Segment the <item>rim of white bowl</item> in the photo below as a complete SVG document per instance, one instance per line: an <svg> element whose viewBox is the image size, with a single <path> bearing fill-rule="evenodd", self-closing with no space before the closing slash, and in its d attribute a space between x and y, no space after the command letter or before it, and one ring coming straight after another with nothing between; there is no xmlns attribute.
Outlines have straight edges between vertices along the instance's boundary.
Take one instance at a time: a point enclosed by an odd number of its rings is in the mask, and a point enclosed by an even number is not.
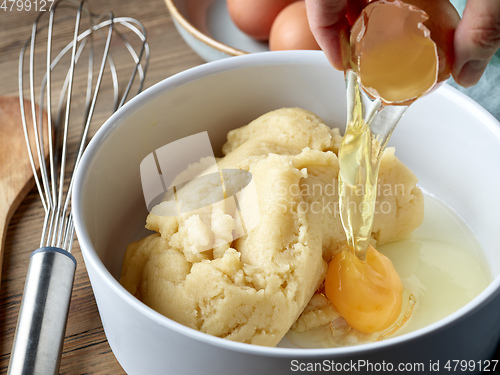
<svg viewBox="0 0 500 375"><path fill-rule="evenodd" d="M110 288L132 307L157 323L193 339L229 350L265 356L299 359L303 358L342 357L347 354L356 355L367 353L374 353L382 349L428 335L436 334L472 314L500 294L500 275L494 278L482 292L466 305L443 319L417 330L378 342L346 347L314 349L267 347L231 341L206 334L187 327L170 319L150 308L127 291L111 274L101 261L92 245L81 216L81 206L82 186L86 176L86 172L103 140L109 136L118 121L139 108L142 104L166 90L171 90L181 85L204 77L237 69L258 66L281 65L320 65L329 64L322 51L279 51L277 52L260 52L214 61L185 70L159 82L134 97L108 119L96 133L85 150L76 173L73 191L73 216L82 254L85 254L85 261L103 278ZM495 137L500 139L500 124L493 116L477 103L456 89L446 84L435 91L443 94L446 100L456 101L459 105L474 113Z"/></svg>
<svg viewBox="0 0 500 375"><path fill-rule="evenodd" d="M206 34L202 32L198 29L188 20L184 17L175 5L173 0L164 0L173 18L191 35L202 42L211 47L219 51L227 54L231 56L238 56L250 53L227 45L221 42L214 39Z"/></svg>

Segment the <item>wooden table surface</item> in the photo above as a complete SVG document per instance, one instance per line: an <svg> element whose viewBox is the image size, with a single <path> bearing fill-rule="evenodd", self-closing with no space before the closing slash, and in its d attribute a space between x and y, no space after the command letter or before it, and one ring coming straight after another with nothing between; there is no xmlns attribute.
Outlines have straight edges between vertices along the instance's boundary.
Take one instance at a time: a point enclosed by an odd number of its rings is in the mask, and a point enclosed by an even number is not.
<svg viewBox="0 0 500 375"><path fill-rule="evenodd" d="M43 209L37 192L34 188L24 200L13 216L7 231L0 287L0 374L5 374L7 370L30 253L38 247L43 219ZM86 270L77 241L75 239L72 252L78 261L61 364L61 374L124 374L123 370L115 358L106 339ZM146 26L148 39L151 49L151 60L144 87L149 87L157 82L178 72L197 65L204 63L185 43L176 31L163 0L89 0L92 10L97 13L112 9L116 16L131 16L142 22ZM0 8L0 96L18 96L17 74L19 53L22 46L30 35L32 24L36 17L35 11L5 11ZM96 117L106 117L103 113L96 113ZM95 124L91 131L96 132ZM119 57L115 63L120 64Z"/></svg>
<svg viewBox="0 0 500 375"><path fill-rule="evenodd" d="M0 374L6 374L29 260L30 253L38 247L43 219L43 209L37 192L34 188L23 201L13 216L7 231L3 264L1 271L0 298ZM72 252L78 263L70 308L61 364L61 374L124 374L123 370L112 353L105 336L91 287L77 240L75 239ZM89 0L92 10L97 13L112 9L116 16L130 16L136 18L146 26L151 52L151 60L144 87L149 87L157 82L178 72L203 63L201 59L188 47L176 31L163 0ZM19 52L29 35L37 13L31 11L6 11L0 8L0 96L18 96L18 85L17 76ZM107 115L99 109L95 117L105 119ZM93 125L91 133L95 132L98 125ZM120 65L120 56L115 61ZM0 137L7 136L0 133Z"/></svg>

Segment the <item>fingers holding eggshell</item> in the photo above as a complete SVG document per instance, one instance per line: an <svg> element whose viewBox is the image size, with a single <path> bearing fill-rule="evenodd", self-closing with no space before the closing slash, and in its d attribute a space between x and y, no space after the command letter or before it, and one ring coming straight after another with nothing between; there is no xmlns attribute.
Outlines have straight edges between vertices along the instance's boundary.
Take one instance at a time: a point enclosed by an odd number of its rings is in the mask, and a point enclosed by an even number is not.
<svg viewBox="0 0 500 375"><path fill-rule="evenodd" d="M350 29L369 0L340 0L336 1L322 0L305 0L310 28L317 42L333 66L339 70L345 70L349 68L350 47L349 40Z"/></svg>
<svg viewBox="0 0 500 375"><path fill-rule="evenodd" d="M455 58L455 62L453 66L453 74L456 81L462 86L467 87L476 84L482 75L492 57L500 47L500 1L496 0L468 1L465 8L462 21L458 25L454 36Z"/></svg>

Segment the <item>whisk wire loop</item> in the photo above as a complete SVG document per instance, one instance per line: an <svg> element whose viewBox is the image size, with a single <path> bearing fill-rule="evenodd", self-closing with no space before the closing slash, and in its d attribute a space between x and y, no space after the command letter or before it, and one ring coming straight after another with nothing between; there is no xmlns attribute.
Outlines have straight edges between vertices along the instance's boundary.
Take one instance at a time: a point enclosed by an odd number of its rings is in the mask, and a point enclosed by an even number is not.
<svg viewBox="0 0 500 375"><path fill-rule="evenodd" d="M98 16L84 6L85 1L59 0L54 3L50 12L41 12L33 25L30 37L21 50L19 60L19 94L23 130L35 183L45 212L39 250L35 250L31 256L7 375L31 373L58 374L69 304L76 266L76 261L71 252L74 234L74 228L70 206L75 170L78 166L89 138L90 128L100 94L106 71L110 73L112 89L112 112L122 106L130 95L133 85L141 92L149 62L149 46L146 41L146 31L143 25L135 19L127 17L116 17L110 12ZM111 42L115 35L134 62L132 72L128 79L123 81L125 89L120 93L118 70L111 50L117 44ZM41 85L37 87L35 80L35 45L43 43L42 32L47 27L46 55ZM55 23L69 20L74 22L70 39L58 53L54 52L56 31L67 29L55 27ZM76 66L86 66L86 81L83 108L77 108L72 101L73 94L78 92L78 74L81 69ZM25 61L28 61L30 107L25 109L24 94ZM75 122L76 110L84 109L77 141L73 141L74 132L70 130ZM54 86L53 78L57 76L55 69L67 62L69 56L68 70L62 74L61 86ZM76 14L66 18L56 17L56 10L65 10L69 8L76 9ZM96 39L103 42L101 59L96 55ZM88 17L89 27L81 32L84 17ZM48 13L48 25L41 25L42 16ZM37 109L35 98L37 89L40 95L40 102ZM127 38L129 33L139 41L134 44ZM79 60L84 60L88 53L88 62L79 64ZM29 114L33 131L28 130ZM100 60L99 66L94 66L94 60ZM48 162L44 157L48 147ZM118 25L128 33L121 33Z"/></svg>
<svg viewBox="0 0 500 375"><path fill-rule="evenodd" d="M38 120L35 105L35 49L37 37L41 31L40 21L43 14L39 15L33 25L31 36L21 50L19 69L19 86L20 98L23 98L23 75L25 54L29 52L29 85L34 134L34 142L30 139L27 129L26 115L21 103L21 111L28 152L36 184L45 212L44 222L39 246L52 246L68 248L66 238L73 235L69 211L74 172L78 165L88 140L89 130L106 67L109 69L113 90L113 111L121 107L126 101L136 80L139 93L142 89L149 62L149 46L146 40L146 30L140 22L130 17L115 17L112 12L97 16L84 7L85 1L59 0L53 6L48 16L47 37L46 70L40 89L40 105L38 109ZM72 172L69 178L69 183L66 188L67 175L66 170L69 163L67 150L71 115L71 100L74 88L74 79L76 67L88 44L88 57L87 80L82 129ZM52 59L52 53L56 8L76 5L77 9L71 41ZM114 35L118 37L134 62L134 66L123 93L120 94L117 69L111 53L111 42ZM69 52L70 64L63 82L58 102L55 122L53 121L52 104L53 89L52 84L52 71ZM98 35L104 42L103 52L95 85L94 84L94 34ZM138 51L123 33L114 28L119 23L140 40ZM48 166L44 156L43 119L42 112L47 107L47 120ZM80 33L82 15L89 15L89 28ZM36 157L32 150L32 141L36 150ZM38 163L41 172L36 172ZM107 28L106 36L101 32Z"/></svg>

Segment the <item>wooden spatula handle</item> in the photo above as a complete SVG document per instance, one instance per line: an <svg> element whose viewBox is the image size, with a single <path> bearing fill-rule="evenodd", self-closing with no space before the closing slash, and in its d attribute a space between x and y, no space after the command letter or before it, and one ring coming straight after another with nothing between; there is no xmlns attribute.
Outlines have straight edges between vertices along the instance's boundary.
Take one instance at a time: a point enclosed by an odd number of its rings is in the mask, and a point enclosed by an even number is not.
<svg viewBox="0 0 500 375"><path fill-rule="evenodd" d="M1 278L6 236L10 221L13 215L24 198L34 185L34 179L27 179L24 186L17 188L17 191L4 184L0 184L0 286L1 284Z"/></svg>
<svg viewBox="0 0 500 375"><path fill-rule="evenodd" d="M34 185L33 172L27 152L27 147L22 124L20 105L20 101L18 97L0 97L0 211L0 279L1 281L2 264L4 253L6 232L11 218L21 202ZM31 117L32 110L30 101L23 101L26 118L26 122L30 139L34 139L33 123ZM42 117L43 123L44 155L48 155L48 135L47 116L45 112ZM35 106L36 113L38 113L38 106Z"/></svg>
<svg viewBox="0 0 500 375"><path fill-rule="evenodd" d="M9 225L10 219L8 211L9 210L4 207L8 207L6 205L2 204L0 204L0 258L0 287L1 285L1 276L2 272L4 251L7 231ZM0 197L2 196L2 192L0 188Z"/></svg>

